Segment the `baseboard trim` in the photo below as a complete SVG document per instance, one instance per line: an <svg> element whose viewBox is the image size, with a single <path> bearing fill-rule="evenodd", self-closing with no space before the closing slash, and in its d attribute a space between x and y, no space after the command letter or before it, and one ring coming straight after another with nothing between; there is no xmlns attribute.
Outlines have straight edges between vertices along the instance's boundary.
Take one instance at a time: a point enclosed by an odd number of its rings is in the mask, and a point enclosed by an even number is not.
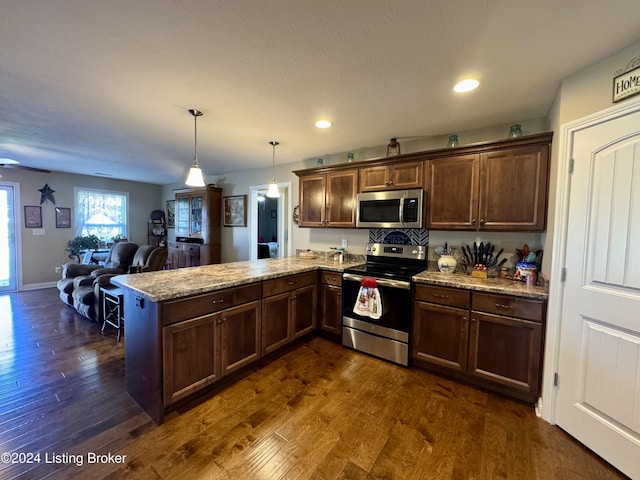
<svg viewBox="0 0 640 480"><path fill-rule="evenodd" d="M52 281L54 282L47 282L28 284L22 286L21 291L34 290L49 288L55 287L57 285L57 281Z"/></svg>

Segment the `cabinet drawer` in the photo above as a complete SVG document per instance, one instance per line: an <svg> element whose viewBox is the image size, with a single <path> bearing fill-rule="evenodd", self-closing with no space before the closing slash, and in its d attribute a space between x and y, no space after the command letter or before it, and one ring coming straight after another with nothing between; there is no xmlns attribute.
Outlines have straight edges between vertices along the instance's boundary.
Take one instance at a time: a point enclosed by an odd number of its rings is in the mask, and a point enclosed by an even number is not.
<svg viewBox="0 0 640 480"><path fill-rule="evenodd" d="M315 270L311 272L303 273L270 280L263 281L263 296L266 297L293 290L305 286L312 285L317 283L317 274Z"/></svg>
<svg viewBox="0 0 640 480"><path fill-rule="evenodd" d="M342 286L342 274L338 272L321 271L321 283L329 285Z"/></svg>
<svg viewBox="0 0 640 480"><path fill-rule="evenodd" d="M541 300L537 300L505 295L480 293L474 292L472 299L472 309L478 311L530 320L538 322L542 322L545 314L545 302Z"/></svg>
<svg viewBox="0 0 640 480"><path fill-rule="evenodd" d="M170 253L184 253L190 256L199 256L200 252L200 244L193 243L179 242L170 242L168 248Z"/></svg>
<svg viewBox="0 0 640 480"><path fill-rule="evenodd" d="M443 287L428 285L416 285L415 290L415 300L433 303L460 308L468 309L470 304L470 291L458 289Z"/></svg>
<svg viewBox="0 0 640 480"><path fill-rule="evenodd" d="M217 312L232 307L260 299L261 295L261 287L260 283L255 283L249 285L221 290L210 293L162 303L162 325L168 325L176 322Z"/></svg>

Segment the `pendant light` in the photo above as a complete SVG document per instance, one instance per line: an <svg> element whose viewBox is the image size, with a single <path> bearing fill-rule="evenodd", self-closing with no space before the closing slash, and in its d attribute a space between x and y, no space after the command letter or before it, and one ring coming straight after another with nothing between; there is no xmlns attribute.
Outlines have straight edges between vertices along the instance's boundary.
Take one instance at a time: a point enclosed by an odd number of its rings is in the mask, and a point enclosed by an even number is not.
<svg viewBox="0 0 640 480"><path fill-rule="evenodd" d="M190 109L189 112L193 115L194 119L194 159L193 164L190 169L185 183L189 186L198 187L204 187L205 183L202 171L198 163L197 152L197 117L204 115L201 111L194 109Z"/></svg>
<svg viewBox="0 0 640 480"><path fill-rule="evenodd" d="M279 142L275 141L270 141L269 144L272 145L273 152L272 169L272 180L269 186L266 196L269 198L279 198L280 196L278 188L276 183L275 176L275 149Z"/></svg>

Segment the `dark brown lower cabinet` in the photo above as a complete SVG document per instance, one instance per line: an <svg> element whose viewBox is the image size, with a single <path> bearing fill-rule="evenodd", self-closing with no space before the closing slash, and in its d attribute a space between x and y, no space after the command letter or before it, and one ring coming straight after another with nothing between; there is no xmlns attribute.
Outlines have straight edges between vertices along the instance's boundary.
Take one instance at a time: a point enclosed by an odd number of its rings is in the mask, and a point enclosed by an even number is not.
<svg viewBox="0 0 640 480"><path fill-rule="evenodd" d="M417 285L415 291L412 345L412 357L416 366L451 374L456 378L527 401L535 402L540 393L540 383L546 302L541 300L428 285Z"/></svg>
<svg viewBox="0 0 640 480"><path fill-rule="evenodd" d="M261 302L258 300L250 303L227 309L221 313L221 374L225 375L237 370L258 359L260 354Z"/></svg>
<svg viewBox="0 0 640 480"><path fill-rule="evenodd" d="M415 306L413 334L413 358L429 362L460 371L466 370L467 366L468 321L468 310L421 302L417 302Z"/></svg>
<svg viewBox="0 0 640 480"><path fill-rule="evenodd" d="M168 406L190 395L203 389L228 374L260 358L260 331L261 321L260 282L245 286L227 289L177 300L163 302L160 306L162 329L162 339L163 405Z"/></svg>
<svg viewBox="0 0 640 480"><path fill-rule="evenodd" d="M314 330L316 323L316 311L317 271L312 271L271 280L263 281L262 320L262 353L266 354L285 345L294 339Z"/></svg>
<svg viewBox="0 0 640 480"><path fill-rule="evenodd" d="M326 271L321 272L321 288L320 329L331 334L341 335L342 318L342 277L340 273Z"/></svg>
<svg viewBox="0 0 640 480"><path fill-rule="evenodd" d="M469 344L469 370L474 376L504 385L513 389L527 393L535 394L539 393L539 382L541 357L542 327L541 323L508 317L493 315L472 311Z"/></svg>
<svg viewBox="0 0 640 480"><path fill-rule="evenodd" d="M220 376L219 361L216 360L219 354L219 342L220 332L217 324L220 314L216 313L185 321L163 327L164 389L164 404L168 405L197 391L218 380Z"/></svg>
<svg viewBox="0 0 640 480"><path fill-rule="evenodd" d="M262 300L263 324L262 332L263 344L263 353L265 354L277 349L289 342L290 335L290 296L289 291L281 294L271 296Z"/></svg>

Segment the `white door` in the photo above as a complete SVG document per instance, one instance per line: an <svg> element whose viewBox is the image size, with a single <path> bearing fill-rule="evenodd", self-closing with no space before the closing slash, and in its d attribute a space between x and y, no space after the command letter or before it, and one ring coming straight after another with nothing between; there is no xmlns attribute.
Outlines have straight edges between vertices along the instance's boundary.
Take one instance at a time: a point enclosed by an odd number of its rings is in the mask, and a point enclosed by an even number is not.
<svg viewBox="0 0 640 480"><path fill-rule="evenodd" d="M0 292L17 290L17 253L16 249L17 243L16 215L15 200L17 197L15 184L4 183L0 185Z"/></svg>
<svg viewBox="0 0 640 480"><path fill-rule="evenodd" d="M597 120L570 133L571 157L574 161L569 197L568 223L566 234L566 280L563 292L556 406L556 423L603 458L630 477L640 479L640 108L615 117Z"/></svg>

